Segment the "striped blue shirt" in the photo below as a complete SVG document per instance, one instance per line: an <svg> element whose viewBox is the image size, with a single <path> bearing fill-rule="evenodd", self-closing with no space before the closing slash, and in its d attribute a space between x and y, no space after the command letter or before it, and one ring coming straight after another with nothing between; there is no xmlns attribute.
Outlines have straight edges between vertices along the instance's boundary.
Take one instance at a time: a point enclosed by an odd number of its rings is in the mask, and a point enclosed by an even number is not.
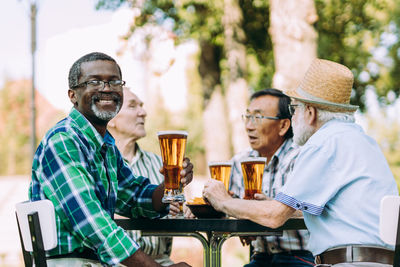
<svg viewBox="0 0 400 267"><path fill-rule="evenodd" d="M274 198L276 195L286 182L289 174L293 167L296 158L298 154L298 148L294 148L292 139L287 139L275 153L268 164L265 166L262 185L264 194L270 198ZM301 230L299 231L291 230L289 231L284 231L283 236L279 237L275 236L259 237L253 243L255 252L265 252L274 253L287 252L293 250L305 250L309 236L308 230ZM243 199L244 193L244 188L243 177L240 162L247 157L259 157L259 152L249 149L236 155L232 159L233 163L230 182L230 190Z"/></svg>

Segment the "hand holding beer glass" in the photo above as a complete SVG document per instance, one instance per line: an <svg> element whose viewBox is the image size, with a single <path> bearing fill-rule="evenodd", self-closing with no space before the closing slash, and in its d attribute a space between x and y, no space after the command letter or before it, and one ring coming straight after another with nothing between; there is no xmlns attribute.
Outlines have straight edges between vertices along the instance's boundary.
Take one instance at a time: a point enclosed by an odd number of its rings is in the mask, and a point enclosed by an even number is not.
<svg viewBox="0 0 400 267"><path fill-rule="evenodd" d="M245 192L244 199L254 199L254 193L262 193L262 182L264 170L266 162L266 158L260 157L250 157L245 160L241 161L241 164L244 182Z"/></svg>
<svg viewBox="0 0 400 267"><path fill-rule="evenodd" d="M188 133L185 131L159 131L158 135L164 171L164 180L165 186L164 195L162 199L163 203L179 202L183 203L185 200L182 188L180 173L183 168L182 166L184 157L187 138Z"/></svg>
<svg viewBox="0 0 400 267"><path fill-rule="evenodd" d="M209 165L210 175L211 173L211 178L218 180L224 183L225 187L228 192L229 188L229 185L232 163L228 161L212 161L207 165Z"/></svg>

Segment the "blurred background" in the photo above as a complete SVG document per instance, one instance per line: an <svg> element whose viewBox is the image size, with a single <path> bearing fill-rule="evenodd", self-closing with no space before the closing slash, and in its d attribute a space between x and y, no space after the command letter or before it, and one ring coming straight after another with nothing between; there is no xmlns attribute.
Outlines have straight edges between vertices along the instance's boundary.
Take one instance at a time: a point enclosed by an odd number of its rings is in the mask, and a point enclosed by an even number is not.
<svg viewBox="0 0 400 267"><path fill-rule="evenodd" d="M67 81L68 71L73 62L86 53L97 51L107 53L118 60L128 87L143 100L148 113L146 125L147 137L139 142L143 148L159 154L156 132L160 130L185 130L189 132L187 154L195 164L195 180L186 191L188 199L200 195L204 181L208 176L207 162L213 160L226 160L249 145L240 116L245 112L250 94L260 89L273 87L284 90L296 88L313 58L318 57L332 60L348 66L354 74L355 80L351 103L361 106L356 117L367 133L376 139L384 152L396 179L400 180L400 105L398 99L400 91L400 0L173 0L2 0L0 4L0 131L0 266L23 266L14 216L15 203L26 199L33 152L47 130L67 114L72 106L67 95L68 85ZM173 259L187 261L194 266L202 266L202 248L200 242L191 238L174 238ZM223 245L223 266L242 266L248 259L248 247L242 247L237 238L232 238Z"/></svg>

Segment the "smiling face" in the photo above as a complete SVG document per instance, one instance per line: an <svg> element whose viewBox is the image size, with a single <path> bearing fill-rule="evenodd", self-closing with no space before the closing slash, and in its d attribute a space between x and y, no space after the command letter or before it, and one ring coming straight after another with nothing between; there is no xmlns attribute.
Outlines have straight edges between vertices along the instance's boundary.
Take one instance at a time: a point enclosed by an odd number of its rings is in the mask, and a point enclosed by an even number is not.
<svg viewBox="0 0 400 267"><path fill-rule="evenodd" d="M251 147L255 150L258 151L261 156L266 157L271 157L284 141L284 135L288 129L283 127L283 121L288 119L275 120L267 119L262 119L260 123L256 124L249 120L245 125ZM279 98L271 95L263 95L252 100L247 110L247 114L276 117L279 110L278 106L279 102Z"/></svg>
<svg viewBox="0 0 400 267"><path fill-rule="evenodd" d="M111 89L107 83L103 89L91 89L88 87L84 86L72 89L70 89L68 93L71 101L76 109L90 121L94 125L104 125L116 115L120 109L123 101L122 87L118 89ZM80 84L88 81L97 80L104 81L121 80L118 67L114 62L106 60L97 60L95 61L85 62L81 64L81 75L78 82Z"/></svg>
<svg viewBox="0 0 400 267"><path fill-rule="evenodd" d="M124 102L120 111L116 117L110 121L109 127L114 131L112 132L118 132L118 134L135 140L135 141L147 135L144 126L147 114L143 106L143 102L133 93L128 89L124 88Z"/></svg>

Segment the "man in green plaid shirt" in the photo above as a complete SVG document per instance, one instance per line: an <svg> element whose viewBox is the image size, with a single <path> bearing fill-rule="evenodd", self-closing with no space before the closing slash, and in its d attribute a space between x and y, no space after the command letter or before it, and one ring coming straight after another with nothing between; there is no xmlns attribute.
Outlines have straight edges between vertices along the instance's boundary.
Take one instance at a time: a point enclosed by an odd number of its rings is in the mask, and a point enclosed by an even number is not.
<svg viewBox="0 0 400 267"><path fill-rule="evenodd" d="M107 124L120 110L123 99L123 84L121 70L113 58L101 53L94 52L86 55L77 60L70 69L68 95L74 106L68 117L56 124L44 137L35 154L32 170L32 179L29 194L31 200L50 199L55 206L58 241L57 247L48 252L48 266L100 266L104 265L137 266L161 266L142 251L137 243L121 228L116 225L113 219L115 213L132 218L143 217L155 218L168 214L168 206L161 202L164 189L164 183L158 186L151 184L147 178L134 176L129 166L124 161L115 144L114 138L107 132ZM186 157L181 174L184 185L191 181L193 176L193 166ZM185 263L179 263L173 266L189 266Z"/></svg>

